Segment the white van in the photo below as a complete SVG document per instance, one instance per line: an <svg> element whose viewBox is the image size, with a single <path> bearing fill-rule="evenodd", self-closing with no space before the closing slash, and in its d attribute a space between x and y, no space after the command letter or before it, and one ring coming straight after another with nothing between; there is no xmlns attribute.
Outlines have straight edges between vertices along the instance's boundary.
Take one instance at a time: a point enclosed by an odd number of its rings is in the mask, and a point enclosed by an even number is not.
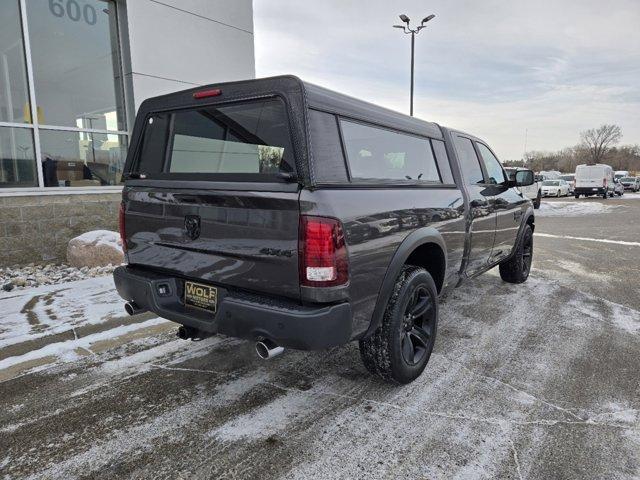
<svg viewBox="0 0 640 480"><path fill-rule="evenodd" d="M586 165L584 164L576 166L574 195L576 199L581 195L589 196L596 195L602 196L604 199L614 195L614 189L615 185L614 178L614 172L611 166L603 164L596 164Z"/></svg>
<svg viewBox="0 0 640 480"><path fill-rule="evenodd" d="M629 175L629 171L624 171L620 170L622 171L615 171L614 173L614 177L617 179L619 179L623 177L628 177Z"/></svg>

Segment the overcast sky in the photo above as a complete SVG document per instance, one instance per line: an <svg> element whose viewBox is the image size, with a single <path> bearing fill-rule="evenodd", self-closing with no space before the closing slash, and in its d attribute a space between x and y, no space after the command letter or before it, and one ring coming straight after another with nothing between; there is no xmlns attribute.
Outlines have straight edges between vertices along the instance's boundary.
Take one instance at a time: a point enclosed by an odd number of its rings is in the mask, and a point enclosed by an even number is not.
<svg viewBox="0 0 640 480"><path fill-rule="evenodd" d="M503 160L522 158L527 130L527 150L555 150L578 143L580 131L607 123L615 123L622 126L625 144L640 144L640 0L482 0L378 1L334 0L318 2L295 0L254 0L256 68L258 77L291 73L311 82L407 113L409 97L410 36L391 26L400 22L397 15L403 13L418 21L430 13L438 15L416 38L416 81L415 116L467 131L487 140Z"/></svg>

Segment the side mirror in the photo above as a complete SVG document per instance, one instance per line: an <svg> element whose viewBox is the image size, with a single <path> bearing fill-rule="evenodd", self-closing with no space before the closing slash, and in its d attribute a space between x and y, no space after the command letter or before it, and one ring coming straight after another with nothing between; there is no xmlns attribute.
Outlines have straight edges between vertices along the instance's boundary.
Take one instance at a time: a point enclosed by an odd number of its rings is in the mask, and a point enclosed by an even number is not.
<svg viewBox="0 0 640 480"><path fill-rule="evenodd" d="M530 170L520 170L516 172L514 184L515 182L515 186L520 187L529 186L534 183L534 172Z"/></svg>

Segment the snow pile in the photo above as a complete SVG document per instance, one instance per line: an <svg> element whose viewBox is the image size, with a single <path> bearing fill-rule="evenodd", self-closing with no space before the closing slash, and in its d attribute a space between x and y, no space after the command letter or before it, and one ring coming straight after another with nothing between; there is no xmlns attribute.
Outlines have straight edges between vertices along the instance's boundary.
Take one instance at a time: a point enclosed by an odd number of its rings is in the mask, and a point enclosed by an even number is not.
<svg viewBox="0 0 640 480"><path fill-rule="evenodd" d="M97 246L100 245L105 245L112 246L121 250L122 250L121 241L119 233L117 232L106 230L96 230L87 232L76 237L73 239L79 241L85 244L89 244Z"/></svg>
<svg viewBox="0 0 640 480"><path fill-rule="evenodd" d="M106 230L98 230L85 233L70 240L67 249L67 259L70 265L77 267L98 267L110 264L118 265L124 261L124 256L120 237L118 233Z"/></svg>
<svg viewBox="0 0 640 480"><path fill-rule="evenodd" d="M543 201L536 215L542 217L572 217L594 215L610 213L611 211L620 207L617 205L607 205L603 203L595 201L587 202L589 201L581 202L560 201L546 202Z"/></svg>

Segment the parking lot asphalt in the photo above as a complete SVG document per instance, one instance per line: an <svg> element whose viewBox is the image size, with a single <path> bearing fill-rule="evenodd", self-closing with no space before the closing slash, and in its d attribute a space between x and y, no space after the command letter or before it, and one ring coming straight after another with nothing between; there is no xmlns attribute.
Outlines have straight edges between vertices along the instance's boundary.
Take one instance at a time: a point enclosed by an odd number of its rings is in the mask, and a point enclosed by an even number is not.
<svg viewBox="0 0 640 480"><path fill-rule="evenodd" d="M519 286L503 283L495 270L463 285L443 300L436 349L423 375L410 386L390 386L365 372L355 344L320 352L289 351L268 362L258 360L249 342L215 337L199 342L185 342L175 339L175 325L144 319L133 333L123 331L77 347L76 355L61 355L50 345L46 356L25 356L25 363L0 372L0 478L65 478L375 478L628 479L640 477L640 198L628 195L620 199L545 199L536 219L534 269L528 282ZM0 296L0 310L11 299Z"/></svg>

